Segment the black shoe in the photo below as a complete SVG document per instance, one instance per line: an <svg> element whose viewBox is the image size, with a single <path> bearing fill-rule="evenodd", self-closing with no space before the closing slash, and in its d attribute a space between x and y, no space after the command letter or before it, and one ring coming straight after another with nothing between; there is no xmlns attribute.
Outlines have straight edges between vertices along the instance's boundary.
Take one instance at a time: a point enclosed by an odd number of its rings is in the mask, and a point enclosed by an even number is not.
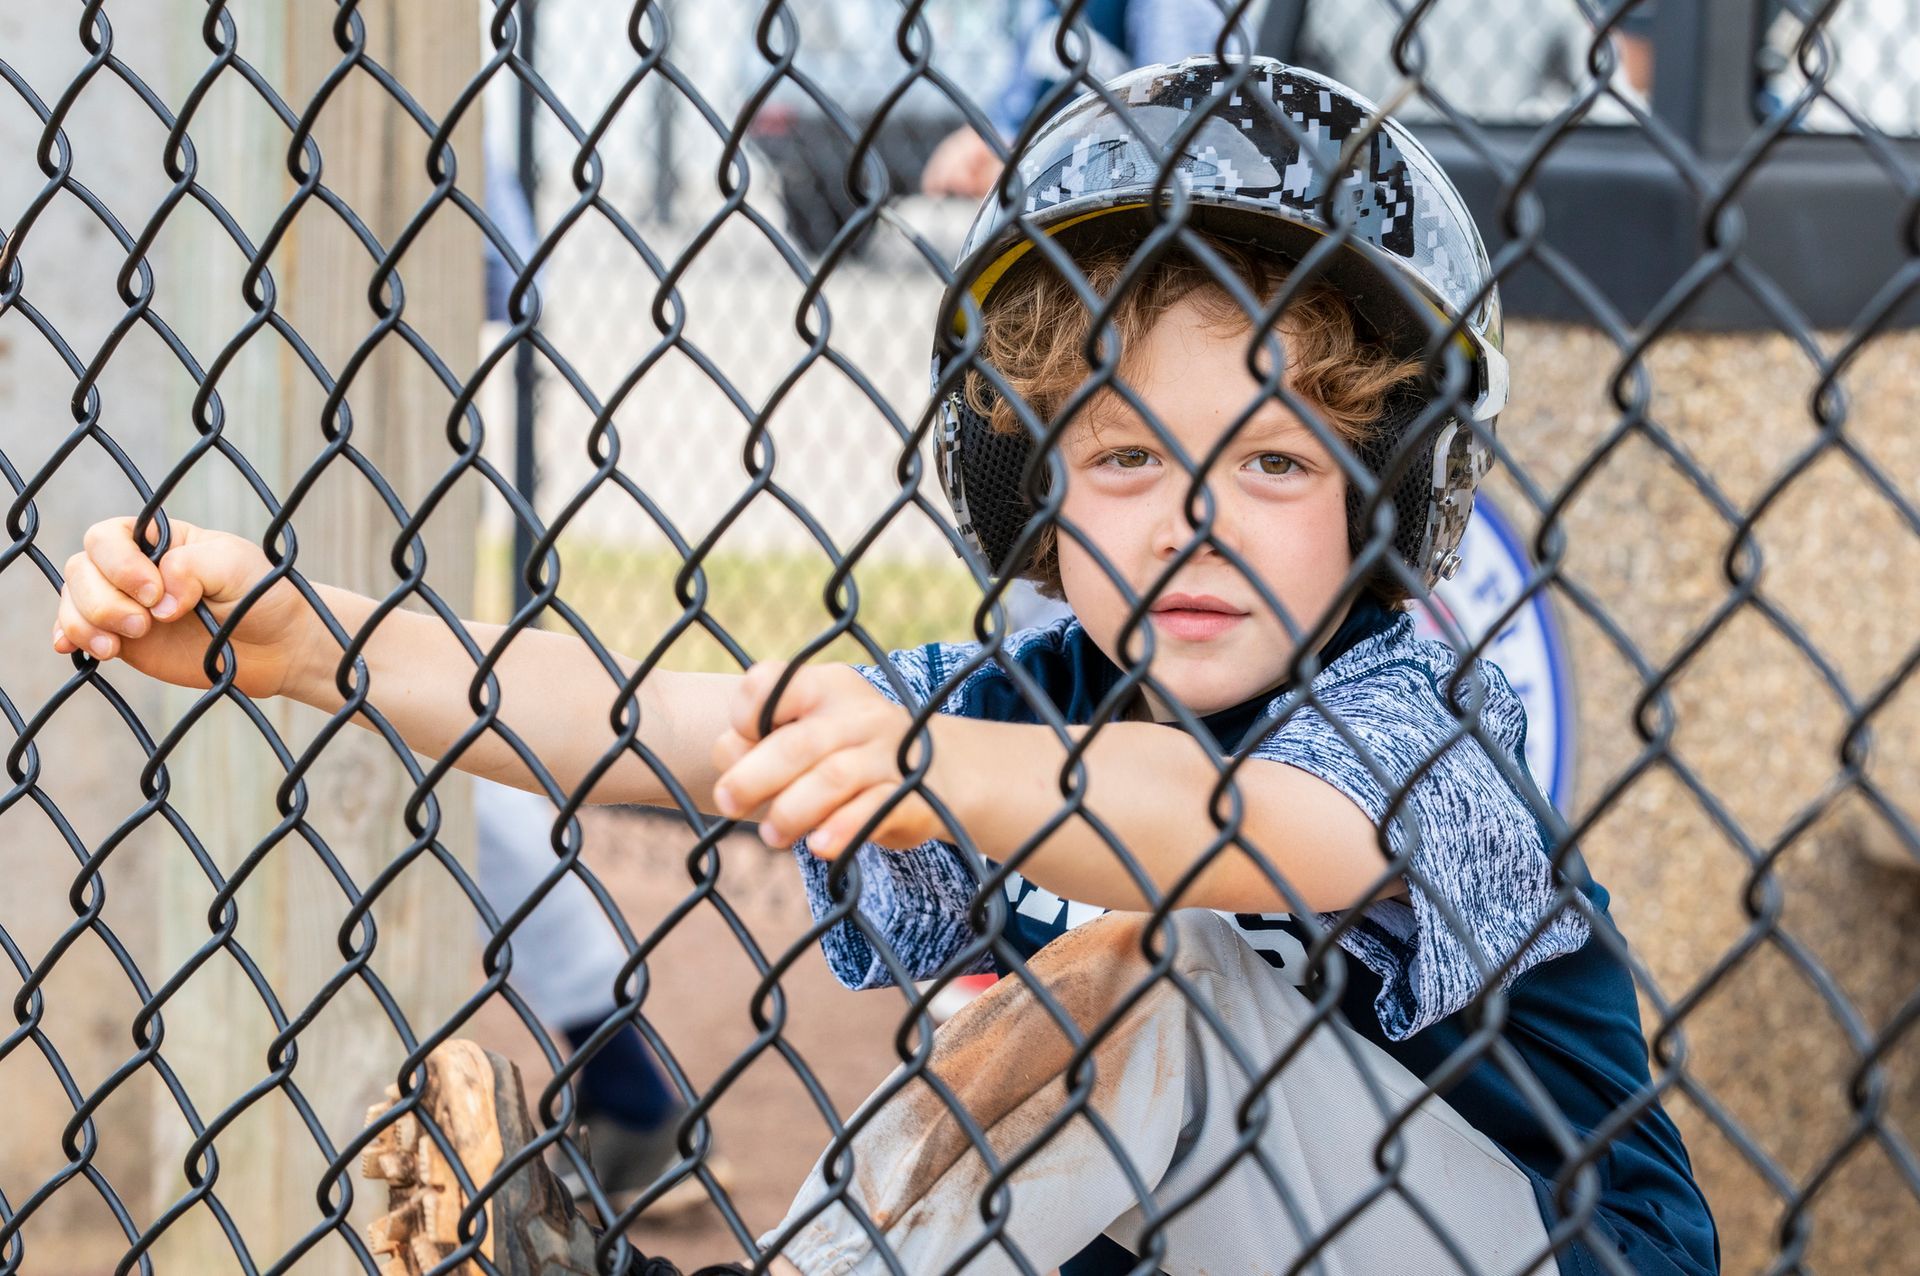
<svg viewBox="0 0 1920 1276"><path fill-rule="evenodd" d="M603 1113L588 1110L581 1119L582 1148L593 1169L594 1175L615 1210L624 1209L638 1194L649 1189L681 1159L675 1136L681 1115L677 1111L656 1130L638 1130ZM702 1181L690 1173L649 1204L641 1217L650 1222L667 1222L707 1207L714 1203ZM583 1206L588 1197L586 1187L572 1163L556 1158L555 1173L576 1204ZM732 1192L735 1177L730 1165L723 1157L708 1155L704 1165L722 1191Z"/></svg>

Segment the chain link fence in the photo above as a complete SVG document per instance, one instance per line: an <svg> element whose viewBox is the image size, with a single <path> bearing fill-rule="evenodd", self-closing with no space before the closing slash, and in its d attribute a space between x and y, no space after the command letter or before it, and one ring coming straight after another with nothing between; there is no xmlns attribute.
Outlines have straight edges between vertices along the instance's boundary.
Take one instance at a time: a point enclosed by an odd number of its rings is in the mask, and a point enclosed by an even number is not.
<svg viewBox="0 0 1920 1276"><path fill-rule="evenodd" d="M752 422L732 396L760 405L778 389L796 497L836 544L852 544L896 497L900 433L925 395L924 319L937 303L942 281L914 237L955 250L971 210L918 196L918 166L964 117L930 82L915 84L877 118L900 79L898 50L880 34L898 24L890 4L808 5L782 11L799 37L793 61L819 97L787 78L763 89L766 58L747 33L762 15L749 3L660 10L690 54L687 72L705 103L696 107L664 79L634 89L647 98L610 119L607 151L626 158L606 167L604 194L665 263L681 259L686 338L738 383L723 391L681 350L668 350L649 371L645 405L672 403L676 429L634 431L632 464L654 475L663 513L693 542L727 522L712 554L709 612L749 637L750 650L794 650L806 640L833 565L804 524L773 502L752 502L734 516L737 466L715 464L745 445ZM660 291L660 277L606 219L594 217L560 239L545 267L543 322L591 386L613 387L628 373ZM667 587L683 561L655 521L630 501L594 499L568 525L568 552L587 617L630 650L646 649L680 613ZM861 560L863 608L899 646L964 632L979 595L943 538L922 519L893 519ZM803 258L817 261L855 211L845 178L859 132L872 125L888 201L906 220L863 218L839 264L819 278L833 346L859 371L858 381L807 355L810 338L799 330L812 281L789 268L778 245L745 218L724 215L726 200L714 181L730 140L712 128L707 116L738 121L759 207ZM591 4L547 3L537 18L534 55L578 119L597 118L633 72L627 12ZM594 414L542 367L535 439L541 512L561 509L592 469L578 445ZM969 79L1005 69L1010 8L930 7L929 46L951 71ZM537 111L532 132L537 224L550 228L575 204L578 144L552 111ZM693 634L675 658L698 667L733 667L723 648ZM609 306L633 322L604 323ZM804 361L802 376L785 388L787 374Z"/></svg>
<svg viewBox="0 0 1920 1276"><path fill-rule="evenodd" d="M1066 6L1082 34L1026 41L1043 5L887 1L89 4L0 17L0 460L11 494L0 578L9 618L0 940L14 1023L0 1039L0 1272L517 1270L489 1239L532 1158L571 1172L610 1271L644 1254L769 1268L812 1222L847 1217L881 1270L1034 1270L1021 1205L1063 1230L1076 1183L1124 1187L1061 1271L1201 1271L1212 1260L1193 1220L1275 1237L1273 1270L1342 1271L1342 1247L1388 1220L1462 1271L1841 1271L1916 1272L1920 785L1920 453L1909 424L1920 354L1913 332L1917 8L1912 3L1208 5L1183 54L1232 40L1324 71L1393 106L1464 178L1503 289L1559 298L1508 320L1514 392L1457 575L1418 611L1420 633L1496 663L1524 707L1533 817L1556 850L1551 902L1526 941L1578 919L1614 936L1579 866L1610 891L1623 998L1638 1009L1648 1071L1604 1085L1536 1032L1541 965L1473 1000L1428 1034L1409 1090L1364 1095L1352 1200L1310 1155L1289 1171L1263 1142L1353 1018L1372 1014L1353 932L1391 907L1316 915L1288 882L1285 922L1221 904L1264 964L1303 974L1294 1033L1246 1041L1190 954L1210 913L1100 819L1098 736L1133 739L1110 706L1027 708L1034 722L1101 722L1048 769L1061 827L1086 828L1146 891L1145 911L1105 915L1035 868L1051 828L998 844L960 829L949 943L926 969L901 945L886 851L793 869L676 775L648 814L608 807L593 784L658 763L648 687L770 659L887 665L885 652L947 642L916 699L938 703L971 668L1015 665L1006 635L1039 599L1003 595L957 546L934 471L927 353L975 201L922 193L920 170L957 130L1031 132L1002 91L1038 58L1061 101L1094 84L1100 4ZM273 570L224 623L202 607L208 690L165 688L119 663L41 645L85 527L115 515L230 529L260 545ZM537 1133L522 1155L475 1168L429 1250L398 1252L361 1154L392 1129L447 1143L422 1096L423 1059L449 1038L474 1036L526 1068ZM1113 1123L1117 1051L1159 1010L1222 1052L1220 1145L1181 1130L1184 1175L1134 1161ZM328 617L334 703L241 694L235 629L278 582ZM1677 265L1609 234L1609 209L1559 199L1555 163L1591 143L1671 179L1687 253ZM618 1056L655 1069L671 1110L671 1150L621 1184L586 1139L593 1065ZM1490 1266L1467 1218L1420 1204L1433 1158L1504 1167L1531 1229ZM1639 1180L1647 1130L1671 1130L1714 1215L1707 1231L1608 1195ZM1498 752L1478 710L1456 706L1445 741L1408 766L1370 759L1395 828L1447 753ZM1781 257L1778 243L1840 254L1868 289L1831 325ZM941 1216L890 1217L885 1181L976 1157L983 1171ZM431 684L429 665L459 674L458 728L428 749L395 687ZM1533 1144L1459 1120L1450 1154L1422 1144L1446 1103L1485 1113L1487 1087L1511 1091ZM482 786L477 840L458 753L545 792L516 817ZM1861 191L1870 234L1791 214L1843 179ZM891 810L928 795L929 710L913 719ZM565 687L508 658L544 629L576 637ZM1240 808L1210 811L1197 864L1253 851ZM421 645L412 675L372 635L403 621ZM571 737L601 761L595 776L546 769ZM937 1033L965 976L1002 979ZM825 1200L782 1220L821 1153ZM1455 898L1408 852L1409 897ZM1067 933L1035 954L1019 939L1034 923ZM1472 934L1449 904L1418 922ZM1023 1121L997 1120L1022 1070ZM955 1250L927 1238L981 1219ZM1179 554L1216 548L1203 519ZM1731 108L1697 105L1724 77ZM707 1203L667 1220L676 1191ZM550 719L591 699L593 722Z"/></svg>

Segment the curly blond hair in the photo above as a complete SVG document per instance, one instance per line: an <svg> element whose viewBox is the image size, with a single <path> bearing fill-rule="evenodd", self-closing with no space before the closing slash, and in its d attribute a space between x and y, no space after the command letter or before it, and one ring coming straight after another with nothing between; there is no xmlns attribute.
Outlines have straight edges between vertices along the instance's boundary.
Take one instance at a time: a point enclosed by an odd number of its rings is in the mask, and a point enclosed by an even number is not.
<svg viewBox="0 0 1920 1276"><path fill-rule="evenodd" d="M1331 286L1314 281L1291 300L1275 329L1288 358L1287 384L1350 449L1367 445L1389 395L1420 376L1423 362L1401 357L1359 331L1349 303ZM1040 421L1051 420L1094 371L1084 356L1092 315L1079 290L1031 252L990 293L984 306L981 356ZM1176 248L1148 266L1125 289L1109 317L1120 343L1119 374L1128 376L1129 354L1169 310L1185 300L1194 303L1206 325L1229 337L1250 333L1253 320L1204 263ZM1236 242L1202 236L1254 296L1269 305L1287 278L1288 263L1268 253ZM1130 245L1092 247L1075 261L1089 291L1102 300L1110 297L1131 259ZM964 391L969 405L1002 434L1023 433L1014 405L996 393L977 368L968 370ZM1043 528L1025 572L1048 598L1061 598L1057 527ZM1402 585L1382 572L1368 582L1368 591L1392 607L1408 597Z"/></svg>

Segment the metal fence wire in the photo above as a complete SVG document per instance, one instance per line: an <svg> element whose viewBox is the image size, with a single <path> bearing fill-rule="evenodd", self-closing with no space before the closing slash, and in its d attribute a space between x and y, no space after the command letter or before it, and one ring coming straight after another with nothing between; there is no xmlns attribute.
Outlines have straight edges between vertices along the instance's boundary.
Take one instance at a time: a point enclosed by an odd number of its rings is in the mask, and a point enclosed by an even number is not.
<svg viewBox="0 0 1920 1276"><path fill-rule="evenodd" d="M1225 730L1169 697L1137 642L1095 703L1071 705L1036 682L1009 636L1035 605L961 544L933 472L944 398L986 360L969 348L929 393L926 355L974 202L921 194L917 168L957 129L1017 158L1051 114L1112 75L1109 6L1072 1L1049 40L1015 41L1028 7L935 0L388 5L87 4L0 15L0 468L12 490L0 570L10 627L0 941L13 977L0 1080L14 1113L0 1163L0 1271L536 1271L495 1242L536 1159L577 1175L604 1271L634 1271L690 1234L651 1223L682 1182L709 1197L708 1251L765 1272L813 1226L840 1220L880 1271L1200 1271L1256 1236L1256 1270L1361 1271L1346 1254L1439 1255L1419 1271L1918 1271L1913 886L1920 533L1910 296L1918 280L1915 9L1899 2L1214 5L1171 40L1199 58L1277 51L1353 83L1490 177L1471 193L1502 289L1529 278L1581 322L1511 321L1514 407L1469 429L1498 459L1475 528L1496 520L1513 572L1445 584L1421 631L1507 671L1450 680L1446 730L1405 759L1356 722L1313 654L1338 617L1284 614L1293 699L1248 723L1250 748L1322 719L1380 793L1379 843L1415 903L1320 913L1260 848L1245 750L1208 753L1205 837L1180 853L1130 842L1098 779L1148 689L1189 732ZM758 660L873 665L907 704L896 782L859 831L949 797L933 780L935 722L965 678L1001 669L1013 719L1047 732L1050 818L1013 836L948 820L952 849L797 857L811 892L701 799L712 778L670 773L653 686ZM177 520L244 531L271 564L228 617L199 605L209 687L168 702L126 664L40 646L87 523L116 513L172 550ZM429 1051L478 1034L534 1067L532 1140L459 1175L460 1205L425 1250L369 1243L386 1198L360 1158L397 1127L460 1159L422 1090ZM1371 951L1431 954L1440 928L1478 983L1431 1033L1412 1083L1353 1083L1361 1183L1273 1152L1318 1068L1357 1063ZM1417 788L1470 752L1521 793L1553 862L1551 895L1494 954L1422 847ZM1742 202L1792 145L1832 144L1791 179L1817 185L1847 162L1875 189L1874 287L1843 326L1817 330ZM1601 133L1674 182L1691 249L1646 308L1623 309L1561 229L1596 226L1546 188L1558 155ZM1577 926L1643 1019L1646 1079L1582 1071L1578 1055L1623 1031L1596 1011L1556 1069L1523 1000L1554 962L1504 974ZM580 1130L586 1071L636 1027L673 1093L674 1150L622 1192ZM285 584L325 619L334 701L300 723L239 690L237 629ZM1302 976L1291 1030L1252 1041L1193 954L1206 917L1227 916ZM570 1041L521 985L580 938L535 939L541 907L576 891L617 955L588 1030ZM540 871L506 896L469 857L462 767L542 791ZM1487 1199L1427 1201L1419 1132L1493 1094L1525 1130L1455 1131L1447 1172L1494 1164L1540 1236L1476 1237ZM425 739L373 636L401 620L460 681L459 727ZM889 1079L820 1062L844 1024L806 1021L823 947L873 1016ZM1738 31L1739 136L1709 145L1662 108L1700 80L1717 24ZM1337 605L1394 558L1392 489L1349 448L1331 447L1364 528ZM751 1161L792 1130L821 1157L816 1197L748 1199L714 1160ZM1129 1033L1171 1006L1187 1092L1122 1107ZM1171 563L1245 561L1168 424L1141 424L1193 487ZM1063 837L1145 895L1139 910L1103 918L1035 868ZM1719 1222L1616 1196L1655 1145L1695 1174ZM340 485L360 493L373 598L327 589L314 562L353 535L323 511ZM1274 106L1236 55L1222 91L1190 103L1181 138L1243 99L1310 152L1314 126ZM329 833L380 769L405 777L371 860ZM345 176L378 133L420 187L396 213ZM1012 180L994 191L1033 253L1103 308ZM719 1053L662 1000L678 979L752 1029ZM981 1172L903 1223L887 1192L940 1158ZM1047 465L1075 404L1126 382L1108 346L1058 415L1027 413ZM440 293L475 286L484 253L494 272L492 318L439 330L426 319ZM1153 234L1246 297L1175 197ZM1248 864L1287 919L1205 894L1210 872ZM588 854L588 833L669 848L639 896L617 854ZM1521 766L1486 704L1510 680L1536 718ZM330 1097L351 1070L397 1086L364 1129ZM507 653L542 628L568 637L564 689ZM1452 343L1428 350L1437 415L1469 408ZM1171 1105L1189 1124L1152 1164L1130 1122ZM608 775L662 790L656 816L601 811ZM1101 564L1125 595L1117 631L1150 633L1155 592ZM1078 1182L1113 1239L1043 1260L1075 1226ZM1038 106L1008 123L996 88L1039 58ZM605 738L594 765L563 773L532 742ZM1717 289L1752 312L1743 331L1705 331L1696 311ZM322 935L301 969L269 950L289 916ZM981 971L1003 982L942 1027L933 1008ZM716 1128L769 1070L789 1102ZM1046 496L1028 534L1099 542ZM411 986L437 944L458 994L437 1003ZM263 819L205 835L191 813L252 803ZM475 55L429 94L422 45ZM395 368L430 387L415 419L393 419ZM380 438L404 432L433 459L402 477ZM350 268L323 279L290 264L323 239ZM1036 920L1089 926L1038 950L1021 938ZM126 369L143 360L177 388L156 401ZM791 924L761 924L752 890L771 891ZM557 706L593 703L594 722L545 723ZM471 271L432 246L456 225ZM192 431L152 435L157 402ZM358 745L365 772L319 778ZM798 672L745 730L766 730ZM377 108L386 133L341 123Z"/></svg>

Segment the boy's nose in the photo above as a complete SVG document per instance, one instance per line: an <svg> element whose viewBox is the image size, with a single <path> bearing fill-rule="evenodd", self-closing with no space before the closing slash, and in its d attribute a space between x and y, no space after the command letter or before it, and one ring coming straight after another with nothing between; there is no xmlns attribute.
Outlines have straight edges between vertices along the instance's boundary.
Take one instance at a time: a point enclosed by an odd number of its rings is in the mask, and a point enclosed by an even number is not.
<svg viewBox="0 0 1920 1276"><path fill-rule="evenodd" d="M1172 559L1201 537L1200 522L1206 522L1207 536L1193 552L1194 559L1218 554L1215 543L1231 544L1231 514L1226 505L1210 487L1201 493L1193 493L1193 481L1190 475L1174 472L1159 488L1155 513L1153 551L1160 560Z"/></svg>

